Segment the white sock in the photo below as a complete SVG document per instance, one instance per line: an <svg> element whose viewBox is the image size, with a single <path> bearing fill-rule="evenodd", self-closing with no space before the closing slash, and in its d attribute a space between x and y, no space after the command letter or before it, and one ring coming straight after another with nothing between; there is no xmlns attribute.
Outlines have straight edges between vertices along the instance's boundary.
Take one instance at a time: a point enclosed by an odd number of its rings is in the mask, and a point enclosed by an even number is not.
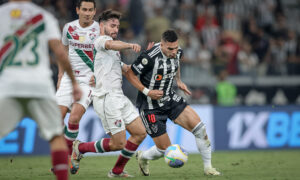
<svg viewBox="0 0 300 180"><path fill-rule="evenodd" d="M203 162L204 164L204 168L208 168L212 167L211 162L211 147L210 142L207 136L206 131L205 125L201 122L200 123L196 125L192 131L192 132L195 136L196 142L197 147L202 157Z"/></svg>
<svg viewBox="0 0 300 180"><path fill-rule="evenodd" d="M142 159L153 160L159 159L160 158L164 156L164 154L165 150L158 149L155 145L153 146L149 149L145 151L142 152Z"/></svg>

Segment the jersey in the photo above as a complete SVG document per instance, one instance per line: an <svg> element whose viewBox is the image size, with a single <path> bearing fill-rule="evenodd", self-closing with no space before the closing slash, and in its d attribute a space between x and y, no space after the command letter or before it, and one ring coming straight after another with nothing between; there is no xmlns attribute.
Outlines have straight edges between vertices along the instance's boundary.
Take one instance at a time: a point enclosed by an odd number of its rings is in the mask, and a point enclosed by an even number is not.
<svg viewBox="0 0 300 180"><path fill-rule="evenodd" d="M52 72L50 68L48 41L52 39L60 39L61 37L59 26L57 20L49 13L45 10L30 2L10 2L0 6L0 12L1 16L0 21L1 26L0 41L0 96L7 97L25 97L48 98L54 99L54 92L55 92L52 79Z"/></svg>
<svg viewBox="0 0 300 180"><path fill-rule="evenodd" d="M138 92L137 102L137 106L141 109L153 109L162 107L168 104L171 98L178 98L172 88L173 84L173 80L176 74L179 67L179 62L183 54L182 49L179 48L176 58L167 58L162 52L160 47L160 43L156 43L151 49L147 51L142 53L132 65L131 68L136 75L140 75L140 80L143 85L147 88L151 90L163 90L164 94L162 98L158 100L154 100L140 92Z"/></svg>
<svg viewBox="0 0 300 180"><path fill-rule="evenodd" d="M101 96L111 91L122 92L122 74L121 63L120 52L118 51L110 50L106 50L105 47L105 42L108 40L113 40L110 36L102 35L104 36L100 36L95 42L94 45L96 54L95 58L94 67L94 73L96 80L96 84L94 92L93 90L93 95L97 96Z"/></svg>
<svg viewBox="0 0 300 180"><path fill-rule="evenodd" d="M83 83L88 84L90 79L93 74L93 63L94 59L93 50L94 49L93 42L96 40L100 33L100 28L98 23L94 21L90 26L84 28L79 25L79 20L75 20L70 22L65 25L63 29L62 42L64 45L69 47L69 57L72 68L76 79L79 83ZM70 82L70 79L65 72L63 78Z"/></svg>

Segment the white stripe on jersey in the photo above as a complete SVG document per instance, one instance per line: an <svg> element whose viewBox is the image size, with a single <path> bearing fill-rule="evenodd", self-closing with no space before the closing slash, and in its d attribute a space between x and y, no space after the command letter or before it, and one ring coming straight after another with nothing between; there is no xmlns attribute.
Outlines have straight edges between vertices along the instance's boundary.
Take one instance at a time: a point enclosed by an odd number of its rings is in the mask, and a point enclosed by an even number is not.
<svg viewBox="0 0 300 180"><path fill-rule="evenodd" d="M152 90L153 90L155 83L155 76L157 73L159 63L158 62L158 57L156 57L154 66L151 79L150 82L149 89ZM147 96L147 100L148 104L149 108L148 106L149 109L153 109L153 105L151 97Z"/></svg>
<svg viewBox="0 0 300 180"><path fill-rule="evenodd" d="M166 95L169 95L169 92L172 84L173 78L173 76L171 76L168 87L166 91ZM171 66L172 68L171 73L172 75L175 71L175 68L174 59L169 60L171 61Z"/></svg>
<svg viewBox="0 0 300 180"><path fill-rule="evenodd" d="M167 60L168 59L163 59L163 68L164 66L163 72L163 76L167 74L167 62L166 64ZM159 90L163 90L163 89L165 85L166 79L168 78L163 78L161 82L160 81L160 85ZM164 105L163 103L159 103L161 101L157 101L159 105L160 107ZM169 84L171 84L170 82Z"/></svg>
<svg viewBox="0 0 300 180"><path fill-rule="evenodd" d="M141 114L141 118L145 127L148 134L152 134L150 128L149 127L149 123L148 125L147 119L145 119L144 111L142 109L140 113Z"/></svg>
<svg viewBox="0 0 300 180"><path fill-rule="evenodd" d="M160 49L158 45L154 50L147 54L151 57L149 58L151 58L158 54L160 51Z"/></svg>

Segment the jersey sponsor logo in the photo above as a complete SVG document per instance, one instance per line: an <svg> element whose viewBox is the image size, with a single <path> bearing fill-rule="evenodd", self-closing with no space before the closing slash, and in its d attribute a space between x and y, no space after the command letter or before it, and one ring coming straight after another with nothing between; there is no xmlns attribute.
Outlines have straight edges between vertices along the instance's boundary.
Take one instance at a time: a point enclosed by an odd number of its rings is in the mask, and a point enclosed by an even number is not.
<svg viewBox="0 0 300 180"><path fill-rule="evenodd" d="M157 81L161 81L163 76L159 74L156 74L154 77L155 80Z"/></svg>
<svg viewBox="0 0 300 180"><path fill-rule="evenodd" d="M140 66L138 65L137 67L134 63L132 66L139 74L143 73L141 71L141 69L138 66ZM141 65L141 64L140 65Z"/></svg>

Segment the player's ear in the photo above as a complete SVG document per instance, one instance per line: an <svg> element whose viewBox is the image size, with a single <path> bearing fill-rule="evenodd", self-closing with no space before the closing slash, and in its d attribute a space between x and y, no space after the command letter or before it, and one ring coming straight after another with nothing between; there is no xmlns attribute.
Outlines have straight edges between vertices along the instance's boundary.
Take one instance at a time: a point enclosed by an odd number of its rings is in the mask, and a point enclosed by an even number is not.
<svg viewBox="0 0 300 180"><path fill-rule="evenodd" d="M78 16L79 14L79 10L81 10L77 7L76 8L76 12Z"/></svg>

